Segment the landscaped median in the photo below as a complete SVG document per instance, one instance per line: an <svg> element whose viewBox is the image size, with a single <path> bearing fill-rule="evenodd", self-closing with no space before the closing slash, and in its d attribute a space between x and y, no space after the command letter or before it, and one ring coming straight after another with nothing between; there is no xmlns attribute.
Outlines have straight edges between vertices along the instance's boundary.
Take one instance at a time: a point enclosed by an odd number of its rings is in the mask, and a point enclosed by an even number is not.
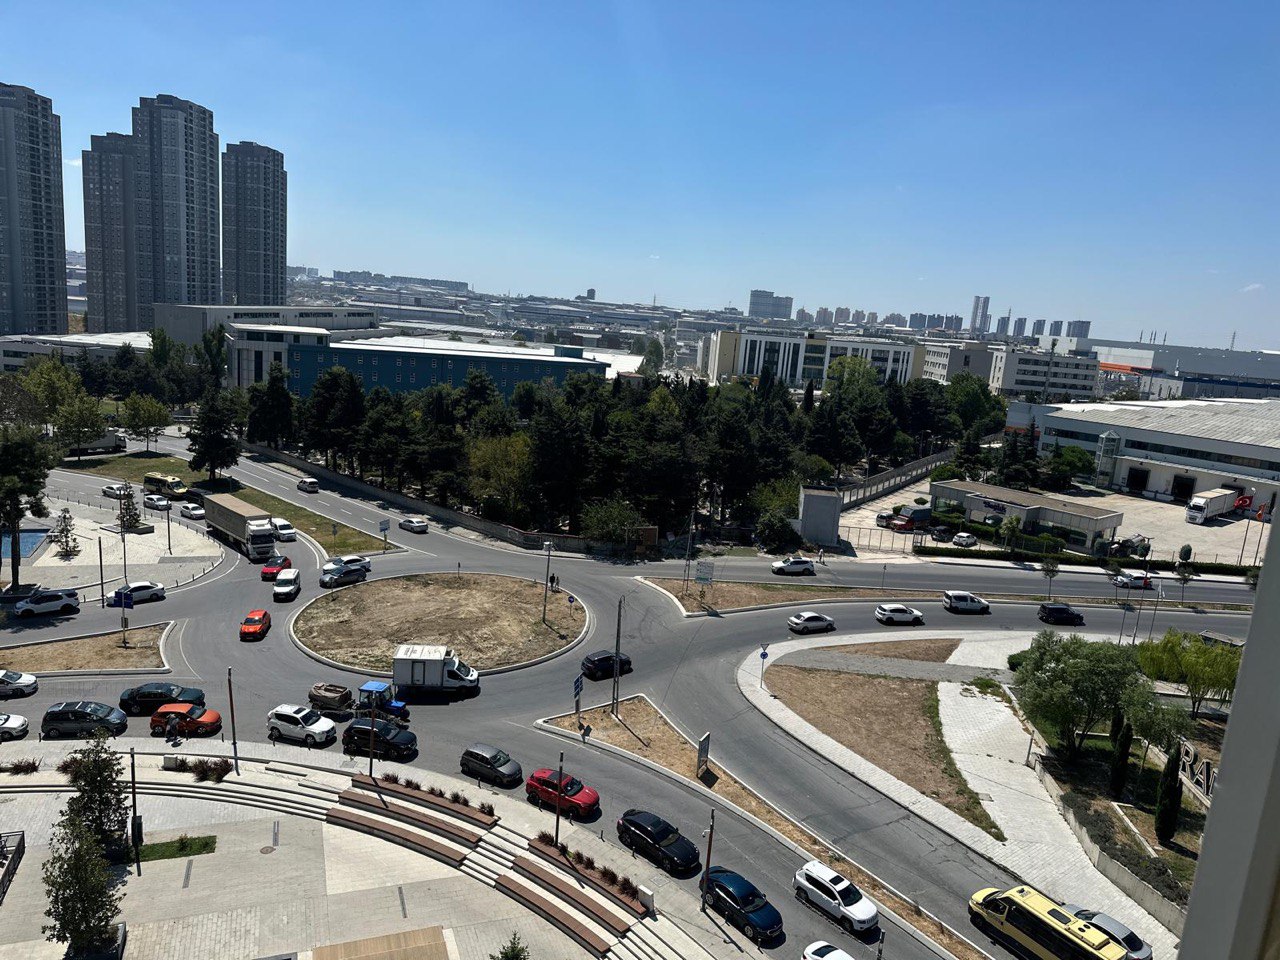
<svg viewBox="0 0 1280 960"><path fill-rule="evenodd" d="M66 671L89 671L159 669L166 667L159 645L169 623L128 629L128 648L122 646L122 633L118 630L107 633L63 640L41 641L0 648L0 668L35 674Z"/></svg>

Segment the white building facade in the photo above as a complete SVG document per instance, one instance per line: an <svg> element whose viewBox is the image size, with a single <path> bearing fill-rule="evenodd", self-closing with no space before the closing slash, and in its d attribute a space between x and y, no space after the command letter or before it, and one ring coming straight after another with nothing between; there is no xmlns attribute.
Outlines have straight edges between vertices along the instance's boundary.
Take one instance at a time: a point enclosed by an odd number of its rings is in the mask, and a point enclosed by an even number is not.
<svg viewBox="0 0 1280 960"><path fill-rule="evenodd" d="M708 377L713 383L736 377L758 377L766 370L771 370L778 379L794 387L801 387L811 380L820 386L826 378L829 365L839 358L852 356L866 360L885 382L894 381L904 383L918 375L925 349L919 344L867 338L830 338L820 333L795 333L778 330L745 330L741 331L720 331L713 334L708 365Z"/></svg>
<svg viewBox="0 0 1280 960"><path fill-rule="evenodd" d="M1097 357L1074 354L1010 349L1006 348L993 350L989 382L991 392L1001 396L1016 397L1032 394L1058 399L1079 400L1090 398L1097 394L1099 367Z"/></svg>

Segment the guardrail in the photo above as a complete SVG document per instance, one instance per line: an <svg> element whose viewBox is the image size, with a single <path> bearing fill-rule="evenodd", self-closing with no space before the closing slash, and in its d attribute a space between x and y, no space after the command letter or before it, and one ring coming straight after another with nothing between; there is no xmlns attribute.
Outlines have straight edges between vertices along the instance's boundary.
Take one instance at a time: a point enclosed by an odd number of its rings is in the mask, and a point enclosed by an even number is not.
<svg viewBox="0 0 1280 960"><path fill-rule="evenodd" d="M955 455L957 447L953 447L861 480L851 481L847 484L835 484L842 499L841 511L847 510L885 494L893 492L925 476L938 466L950 461ZM982 438L980 443L984 445L999 441L1004 433L995 433Z"/></svg>
<svg viewBox="0 0 1280 960"><path fill-rule="evenodd" d="M5 896L20 863L25 853L25 833L21 831L0 833L0 860L4 864L0 871L0 903Z"/></svg>

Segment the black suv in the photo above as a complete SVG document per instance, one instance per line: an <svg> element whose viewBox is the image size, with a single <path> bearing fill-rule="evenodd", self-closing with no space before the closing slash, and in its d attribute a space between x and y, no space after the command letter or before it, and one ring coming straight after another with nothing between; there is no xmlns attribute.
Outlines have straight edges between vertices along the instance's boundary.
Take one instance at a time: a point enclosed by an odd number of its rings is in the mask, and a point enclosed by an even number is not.
<svg viewBox="0 0 1280 960"><path fill-rule="evenodd" d="M583 675L594 680L612 678L614 674L614 652L610 650L602 650L586 655L581 662L581 670ZM625 654L619 654L618 659L619 667L618 671L620 675L632 672L632 665L630 657Z"/></svg>
<svg viewBox="0 0 1280 960"><path fill-rule="evenodd" d="M57 702L48 708L41 721L41 733L44 738L55 739L64 736L73 737L77 736L84 737L90 736L98 730L102 730L111 736L118 736L124 733L127 727L127 718L121 710L102 703L90 701Z"/></svg>
<svg viewBox="0 0 1280 960"><path fill-rule="evenodd" d="M374 721L366 718L353 720L344 731L342 739L343 752L349 754L357 753L368 755L371 751L373 756L386 759L403 760L411 758L417 751L416 735L387 721ZM373 726L372 736L370 730L371 722Z"/></svg>
<svg viewBox="0 0 1280 960"><path fill-rule="evenodd" d="M929 532L932 540L936 542L944 543L948 543L954 538L954 532L948 527L944 525L939 525L931 528Z"/></svg>
<svg viewBox="0 0 1280 960"><path fill-rule="evenodd" d="M620 843L642 854L660 865L662 869L670 873L681 872L692 869L699 864L699 852L693 843L681 835L678 829L657 815L637 809L628 809L616 823Z"/></svg>
<svg viewBox="0 0 1280 960"><path fill-rule="evenodd" d="M126 689L120 696L119 705L121 710L134 715L153 714L162 706L172 703L191 704L205 706L205 692L198 688L184 687L173 683L153 682Z"/></svg>
<svg viewBox="0 0 1280 960"><path fill-rule="evenodd" d="M521 765L510 757L504 750L486 743L474 743L463 751L460 760L460 769L463 774L500 785L510 786L521 783L524 778Z"/></svg>
<svg viewBox="0 0 1280 960"><path fill-rule="evenodd" d="M1064 603L1043 603L1039 606L1038 619L1046 623L1054 624L1083 625L1085 621L1084 616L1069 605Z"/></svg>

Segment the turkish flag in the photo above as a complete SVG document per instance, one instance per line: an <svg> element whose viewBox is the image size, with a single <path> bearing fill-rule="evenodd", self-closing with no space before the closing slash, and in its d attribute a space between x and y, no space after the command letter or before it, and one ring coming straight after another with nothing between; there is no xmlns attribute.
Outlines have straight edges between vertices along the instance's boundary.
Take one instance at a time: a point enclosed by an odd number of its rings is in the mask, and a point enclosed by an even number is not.
<svg viewBox="0 0 1280 960"><path fill-rule="evenodd" d="M1250 507L1253 501L1253 497L1250 495L1245 495L1237 498L1234 505L1234 509L1244 509Z"/></svg>

